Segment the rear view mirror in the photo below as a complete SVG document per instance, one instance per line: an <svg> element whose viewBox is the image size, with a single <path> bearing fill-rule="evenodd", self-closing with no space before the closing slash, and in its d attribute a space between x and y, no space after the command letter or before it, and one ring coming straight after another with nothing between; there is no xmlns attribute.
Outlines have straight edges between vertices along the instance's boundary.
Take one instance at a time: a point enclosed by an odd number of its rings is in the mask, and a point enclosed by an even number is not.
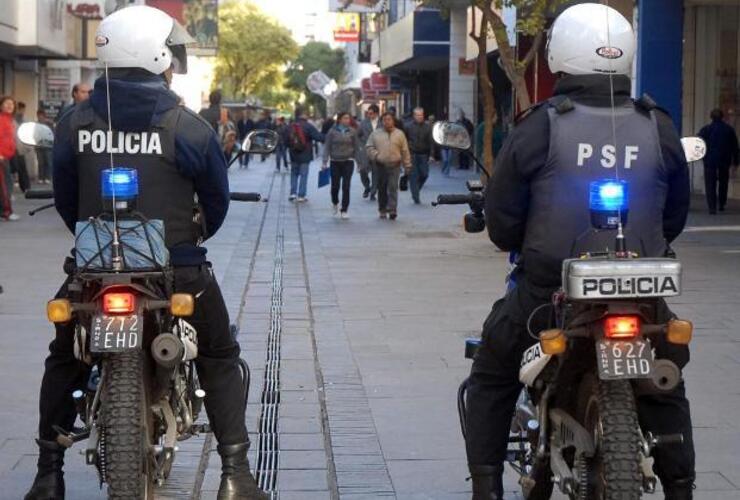
<svg viewBox="0 0 740 500"><path fill-rule="evenodd" d="M53 146L54 138L54 134L52 130L49 126L36 122L25 122L18 127L18 138L21 143L28 146L43 148L50 148Z"/></svg>
<svg viewBox="0 0 740 500"><path fill-rule="evenodd" d="M680 139L683 147L687 162L692 162L700 160L705 157L707 148L705 141L699 137L685 137Z"/></svg>
<svg viewBox="0 0 740 500"><path fill-rule="evenodd" d="M266 129L259 129L251 132L246 136L242 144L242 150L244 153L255 154L268 154L273 152L277 146L279 138L278 134L274 131Z"/></svg>
<svg viewBox="0 0 740 500"><path fill-rule="evenodd" d="M432 132L433 140L441 146L461 150L469 150L471 146L471 139L465 127L460 124L443 121L439 121L434 124Z"/></svg>

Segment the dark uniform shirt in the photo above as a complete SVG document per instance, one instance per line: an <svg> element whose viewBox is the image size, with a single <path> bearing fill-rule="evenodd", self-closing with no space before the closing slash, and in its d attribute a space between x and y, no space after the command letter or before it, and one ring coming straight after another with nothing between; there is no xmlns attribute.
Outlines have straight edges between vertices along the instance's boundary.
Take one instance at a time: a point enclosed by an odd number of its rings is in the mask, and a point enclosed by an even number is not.
<svg viewBox="0 0 740 500"><path fill-rule="evenodd" d="M215 234L222 224L229 206L229 191L226 164L217 136L208 123L187 108L178 108L178 97L169 90L162 77L137 75L133 77L110 78L112 124L115 136L116 131L145 131L162 125L164 117L172 116L171 111L177 111L177 125L174 130L174 166L184 178L190 180L205 219L206 238ZM81 180L78 175L79 147L78 134L72 126L78 109L74 108L62 116L57 127L53 157L53 179L56 208L70 231L74 232L76 223L80 218L80 190ZM170 250L171 263L176 266L197 265L205 262L206 249L192 244L180 244ZM90 101L94 113L99 119L107 120L106 84L103 77L95 82L95 89ZM108 154L99 154L104 165L108 162ZM192 203L188 217L192 218ZM140 191L144 191L147 187L142 185ZM168 203L166 199L162 199L162 203Z"/></svg>
<svg viewBox="0 0 740 500"><path fill-rule="evenodd" d="M552 259L540 256L538 249L547 248L548 244L560 246L568 245L573 238L572 234L558 234L557 228L552 228L553 239L566 239L570 241L527 241L529 225L551 224L550 219L533 217L529 212L533 198L533 186L546 167L550 152L550 113L548 105L539 105L520 121L507 138L497 160L492 178L487 187L485 212L489 237L501 250L525 253L523 267L527 276L545 286L558 285L560 281L560 267L555 265ZM660 189L665 191L662 213L662 234L667 242L674 240L683 230L688 212L690 197L689 175L684 153L678 136L668 114L657 108L653 110L662 162ZM593 107L608 108L611 104L609 78L601 75L564 76L555 87L555 96L565 96L575 103ZM630 80L622 75L614 78L615 105L623 107L630 102ZM552 207L550 217L559 212L561 217L568 217L565 207ZM542 183L537 181L537 189L541 189ZM535 248L523 248L528 245Z"/></svg>

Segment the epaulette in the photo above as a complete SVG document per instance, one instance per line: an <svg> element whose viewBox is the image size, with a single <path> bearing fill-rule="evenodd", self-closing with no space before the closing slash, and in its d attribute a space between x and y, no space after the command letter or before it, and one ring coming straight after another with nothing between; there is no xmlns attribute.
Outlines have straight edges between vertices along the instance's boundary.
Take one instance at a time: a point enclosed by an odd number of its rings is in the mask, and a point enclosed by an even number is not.
<svg viewBox="0 0 740 500"><path fill-rule="evenodd" d="M543 101L535 104L517 114L514 120L514 124L517 124L529 116L533 112L544 105L547 101Z"/></svg>
<svg viewBox="0 0 740 500"><path fill-rule="evenodd" d="M656 102L649 94L645 93L638 99L634 100L635 106L642 111L649 113L655 110L659 110L669 116L670 116L670 112L664 108L658 105Z"/></svg>
<svg viewBox="0 0 740 500"><path fill-rule="evenodd" d="M572 102L567 96L563 95L556 95L547 100L547 102L551 107L555 109L558 114L562 114L566 113L575 109L575 108Z"/></svg>

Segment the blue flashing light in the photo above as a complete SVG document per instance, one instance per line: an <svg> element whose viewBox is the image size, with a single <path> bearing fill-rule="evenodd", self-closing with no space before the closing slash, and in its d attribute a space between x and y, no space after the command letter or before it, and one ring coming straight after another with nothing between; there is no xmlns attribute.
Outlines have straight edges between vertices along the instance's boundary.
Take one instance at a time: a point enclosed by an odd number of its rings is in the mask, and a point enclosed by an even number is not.
<svg viewBox="0 0 740 500"><path fill-rule="evenodd" d="M628 210L629 206L629 198L628 185L626 181L616 180L601 180L590 183L590 210L597 212L624 212Z"/></svg>
<svg viewBox="0 0 740 500"><path fill-rule="evenodd" d="M136 198L138 194L138 174L136 169L128 168L117 168L115 169L106 169L102 171L101 180L101 191L104 199L110 199L114 198L122 200L130 200Z"/></svg>

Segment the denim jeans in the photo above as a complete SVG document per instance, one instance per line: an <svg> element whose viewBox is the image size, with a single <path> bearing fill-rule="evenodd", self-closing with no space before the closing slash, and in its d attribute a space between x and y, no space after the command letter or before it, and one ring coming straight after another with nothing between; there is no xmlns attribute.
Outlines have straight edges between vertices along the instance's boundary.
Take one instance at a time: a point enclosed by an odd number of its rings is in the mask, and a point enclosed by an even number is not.
<svg viewBox="0 0 740 500"><path fill-rule="evenodd" d="M420 191L429 177L429 155L425 153L420 154L414 153L412 156L412 160L413 166L409 181L410 181L410 188L413 200L418 204L420 200Z"/></svg>
<svg viewBox="0 0 740 500"><path fill-rule="evenodd" d="M296 195L305 199L307 191L307 180L309 172L309 162L303 163L293 162L291 166L291 195Z"/></svg>
<svg viewBox="0 0 740 500"><path fill-rule="evenodd" d="M442 173L445 175L449 175L450 171L451 150L446 148L441 149L442 167Z"/></svg>
<svg viewBox="0 0 740 500"><path fill-rule="evenodd" d="M280 171L281 165L281 158L283 165L284 163L286 170L289 166L288 155L288 150L286 146L282 145L278 145L276 152L276 169Z"/></svg>

